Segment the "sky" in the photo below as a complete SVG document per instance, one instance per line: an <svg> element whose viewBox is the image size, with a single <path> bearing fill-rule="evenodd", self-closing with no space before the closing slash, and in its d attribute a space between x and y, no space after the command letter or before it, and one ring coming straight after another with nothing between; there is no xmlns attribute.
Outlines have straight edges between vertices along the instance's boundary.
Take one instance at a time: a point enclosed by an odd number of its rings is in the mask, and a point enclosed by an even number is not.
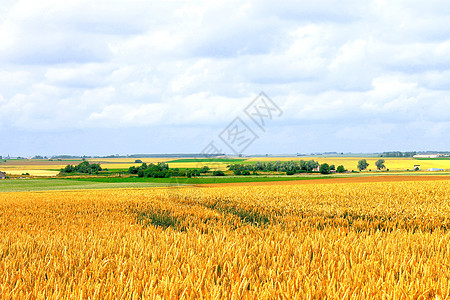
<svg viewBox="0 0 450 300"><path fill-rule="evenodd" d="M2 0L0 14L0 155L24 156L69 154L76 155L97 155L147 153L199 153L211 148L230 154L267 154L326 152L361 152L450 150L450 7L445 0L313 1L172 1Z"/></svg>

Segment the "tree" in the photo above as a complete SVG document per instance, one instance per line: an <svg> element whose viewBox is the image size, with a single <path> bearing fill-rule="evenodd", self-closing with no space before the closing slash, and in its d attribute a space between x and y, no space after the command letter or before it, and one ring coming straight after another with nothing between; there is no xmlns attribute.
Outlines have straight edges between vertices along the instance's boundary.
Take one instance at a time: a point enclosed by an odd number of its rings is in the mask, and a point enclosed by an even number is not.
<svg viewBox="0 0 450 300"><path fill-rule="evenodd" d="M195 174L193 170L191 170L187 169L186 171L186 175L189 179L190 178L193 176L195 176Z"/></svg>
<svg viewBox="0 0 450 300"><path fill-rule="evenodd" d="M357 168L361 171L367 169L367 168L369 165L366 160L367 159L361 159L363 160L359 160Z"/></svg>
<svg viewBox="0 0 450 300"><path fill-rule="evenodd" d="M75 167L69 164L69 165L66 166L63 170L63 172L67 173L71 173L71 172L75 171Z"/></svg>
<svg viewBox="0 0 450 300"><path fill-rule="evenodd" d="M336 172L338 173L342 173L346 172L346 171L343 165L341 165L337 167Z"/></svg>
<svg viewBox="0 0 450 300"><path fill-rule="evenodd" d="M129 168L129 173L132 174L137 174L139 170L139 168L137 168L134 166L133 166Z"/></svg>
<svg viewBox="0 0 450 300"><path fill-rule="evenodd" d="M306 171L310 172L314 169L318 167L319 167L319 163L313 160L309 160L311 161L307 161L306 166Z"/></svg>
<svg viewBox="0 0 450 300"><path fill-rule="evenodd" d="M200 168L200 173L206 173L211 170L210 169L208 166L204 166L201 170Z"/></svg>
<svg viewBox="0 0 450 300"><path fill-rule="evenodd" d="M242 175L242 171L237 169L233 170L234 174L238 176L241 175Z"/></svg>
<svg viewBox="0 0 450 300"><path fill-rule="evenodd" d="M213 176L225 176L224 172L219 170L220 171L213 171Z"/></svg>
<svg viewBox="0 0 450 300"><path fill-rule="evenodd" d="M330 174L330 166L326 163L320 165L320 170L319 168L320 173L325 174Z"/></svg>
<svg viewBox="0 0 450 300"><path fill-rule="evenodd" d="M64 169L60 169L62 173L70 173L75 172L89 174L98 174L102 169L100 165L101 164L94 164L96 163L91 164L87 161L85 161L76 166L71 165L67 165Z"/></svg>
<svg viewBox="0 0 450 300"><path fill-rule="evenodd" d="M330 165L330 170L336 170L334 163L333 165Z"/></svg>
<svg viewBox="0 0 450 300"><path fill-rule="evenodd" d="M376 161L375 164L378 170L380 170L386 168L384 164L385 160L384 159L380 159Z"/></svg>

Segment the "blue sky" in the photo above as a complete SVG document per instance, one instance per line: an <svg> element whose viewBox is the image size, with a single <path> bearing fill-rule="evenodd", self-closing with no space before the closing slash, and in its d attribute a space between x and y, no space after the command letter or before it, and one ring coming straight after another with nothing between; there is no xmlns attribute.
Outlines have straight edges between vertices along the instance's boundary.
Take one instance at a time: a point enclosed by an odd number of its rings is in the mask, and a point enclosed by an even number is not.
<svg viewBox="0 0 450 300"><path fill-rule="evenodd" d="M50 155L59 154L94 155L148 153L198 153L212 140L225 152L232 153L217 137L236 117L240 117L259 137L243 153L304 153L329 151L348 152L379 152L393 150L450 150L450 7L446 1L146 1L103 1L3 0L0 14L0 155ZM246 116L244 110L263 90L283 111L282 115L269 119L263 131Z"/></svg>

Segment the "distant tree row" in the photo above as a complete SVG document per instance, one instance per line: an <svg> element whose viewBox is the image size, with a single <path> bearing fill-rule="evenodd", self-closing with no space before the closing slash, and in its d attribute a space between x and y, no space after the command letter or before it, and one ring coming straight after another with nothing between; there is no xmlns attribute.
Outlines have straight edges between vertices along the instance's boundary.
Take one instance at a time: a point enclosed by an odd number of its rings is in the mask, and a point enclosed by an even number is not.
<svg viewBox="0 0 450 300"><path fill-rule="evenodd" d="M170 169L168 164L159 161L156 165L152 163L148 165L145 163L138 167L133 166L129 168L129 174L136 174L140 177L162 178L177 177L195 177L199 176L203 173L207 173L210 169L206 166L200 169L189 169L181 170L177 168Z"/></svg>
<svg viewBox="0 0 450 300"><path fill-rule="evenodd" d="M164 178L167 178L178 174L179 173L175 174L176 170L169 170L169 166L165 163L161 163L146 165L148 164L144 163L141 166L137 167L133 166L129 168L129 173L132 174L137 174L139 178L140 177Z"/></svg>
<svg viewBox="0 0 450 300"><path fill-rule="evenodd" d="M245 171L252 171L275 172L292 172L296 173L307 172L311 172L319 167L319 163L313 160L307 161L299 160L301 161L287 161L283 162L281 161L270 162L272 161L266 162L257 162L254 164L233 164L227 167L232 171L236 170Z"/></svg>
<svg viewBox="0 0 450 300"><path fill-rule="evenodd" d="M91 164L87 161L85 161L75 166L68 164L65 168L61 169L61 173L67 173L65 174L72 173L77 173L94 174L98 174L102 169L100 165L101 164L97 164L93 163Z"/></svg>
<svg viewBox="0 0 450 300"><path fill-rule="evenodd" d="M286 172L287 175L291 175L299 173L306 173L315 171L319 170L323 174L328 174L332 171L340 172L344 172L346 171L343 166L339 166L337 170L334 165L329 165L325 163L321 165L316 161L312 160L307 161L302 160L298 161L289 161L281 162L283 161L267 162L257 162L254 164L233 164L228 166L228 169L232 171L237 175L250 175L250 171L255 175L258 171L265 172Z"/></svg>
<svg viewBox="0 0 450 300"><path fill-rule="evenodd" d="M414 151L412 152L407 152L393 151L391 152L382 152L384 153L380 154L380 157L412 157L418 153Z"/></svg>
<svg viewBox="0 0 450 300"><path fill-rule="evenodd" d="M48 157L46 156L36 155L31 159L48 159Z"/></svg>

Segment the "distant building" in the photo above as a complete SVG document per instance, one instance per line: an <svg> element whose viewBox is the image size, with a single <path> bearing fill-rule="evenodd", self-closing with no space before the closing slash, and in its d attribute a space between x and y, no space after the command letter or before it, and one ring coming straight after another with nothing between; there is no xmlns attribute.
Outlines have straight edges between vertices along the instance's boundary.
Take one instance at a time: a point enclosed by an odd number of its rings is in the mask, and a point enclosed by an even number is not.
<svg viewBox="0 0 450 300"><path fill-rule="evenodd" d="M428 171L444 171L444 169L436 168L432 168L428 169Z"/></svg>
<svg viewBox="0 0 450 300"><path fill-rule="evenodd" d="M6 174L0 171L0 180L5 179L6 179Z"/></svg>
<svg viewBox="0 0 450 300"><path fill-rule="evenodd" d="M417 158L439 158L440 156L440 154L421 154L419 155L415 155L412 157Z"/></svg>

